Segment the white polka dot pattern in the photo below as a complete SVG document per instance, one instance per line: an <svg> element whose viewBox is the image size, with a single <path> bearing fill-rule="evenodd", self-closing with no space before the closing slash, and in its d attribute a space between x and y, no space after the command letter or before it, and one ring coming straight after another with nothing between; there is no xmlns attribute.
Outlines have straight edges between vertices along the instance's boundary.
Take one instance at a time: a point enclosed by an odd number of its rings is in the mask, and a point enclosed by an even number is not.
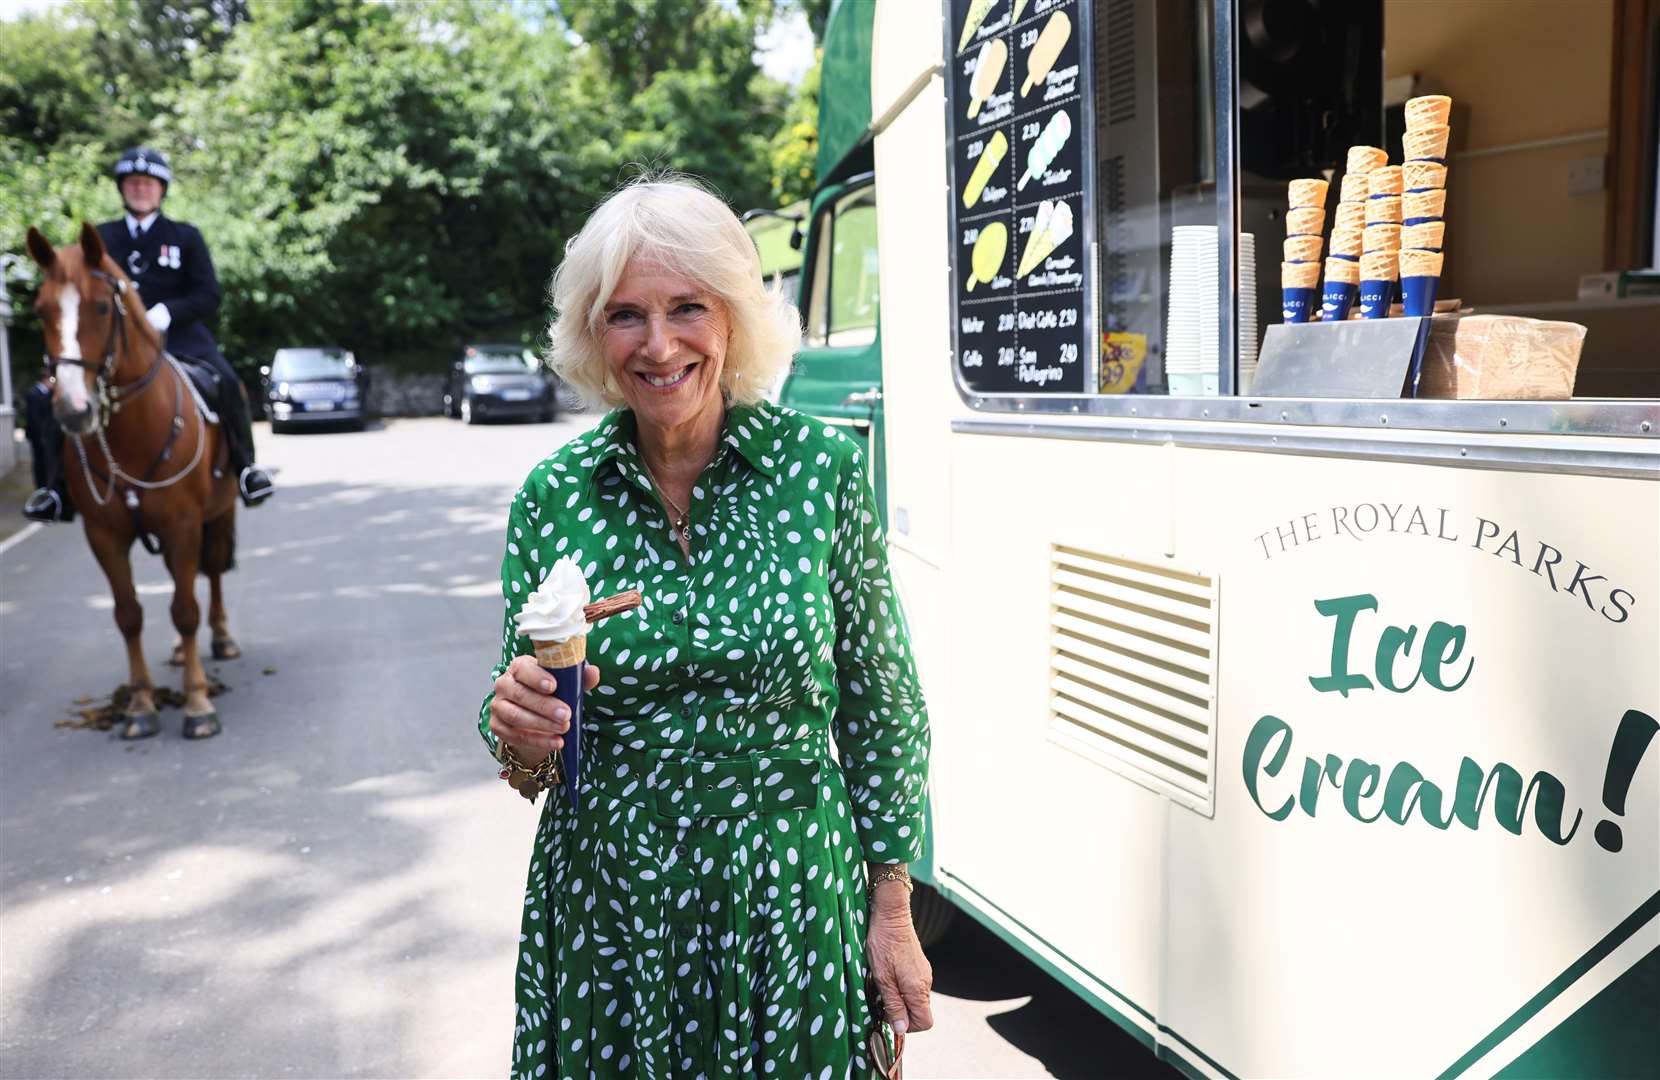
<svg viewBox="0 0 1660 1080"><path fill-rule="evenodd" d="M545 800L528 878L518 966L514 1077L852 1077L865 1075L863 861L912 862L923 853L928 721L862 455L838 430L787 409L765 405L730 408L718 452L693 489L691 559L680 552L637 453L632 414L617 411L536 466L512 502L502 573L506 607L500 672L530 645L516 636L512 617L558 556L573 556L598 596L638 588L644 605L595 626L587 646L605 681L585 698L585 783L576 809L559 793ZM694 799L660 798L662 777L708 777ZM816 798L790 789L801 775L819 777ZM486 697L479 728L491 743ZM722 758L720 768L681 764ZM748 754L753 767L730 768Z"/></svg>

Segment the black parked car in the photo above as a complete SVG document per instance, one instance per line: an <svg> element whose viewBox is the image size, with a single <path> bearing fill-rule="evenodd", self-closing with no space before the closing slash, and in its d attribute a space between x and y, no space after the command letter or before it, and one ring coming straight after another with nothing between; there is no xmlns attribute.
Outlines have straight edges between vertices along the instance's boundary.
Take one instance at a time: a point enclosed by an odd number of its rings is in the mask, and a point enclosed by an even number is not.
<svg viewBox="0 0 1660 1080"><path fill-rule="evenodd" d="M263 397L272 432L283 432L297 425L336 424L362 431L365 421L364 403L367 391L367 373L349 350L331 346L285 348L277 350L270 365L261 368Z"/></svg>
<svg viewBox="0 0 1660 1080"><path fill-rule="evenodd" d="M554 377L543 369L520 345L465 345L459 358L452 365L446 384L444 403L447 414L470 424L497 418L521 418L549 422L555 418L557 408Z"/></svg>

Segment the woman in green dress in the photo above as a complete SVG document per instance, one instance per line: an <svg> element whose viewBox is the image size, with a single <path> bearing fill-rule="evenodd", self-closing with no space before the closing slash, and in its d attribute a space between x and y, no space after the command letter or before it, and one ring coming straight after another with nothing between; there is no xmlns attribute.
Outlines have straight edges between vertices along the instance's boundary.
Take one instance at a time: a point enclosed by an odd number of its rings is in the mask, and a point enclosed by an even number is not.
<svg viewBox="0 0 1660 1080"><path fill-rule="evenodd" d="M558 558L573 557L597 597L635 588L644 604L591 626L583 716L583 774L575 807L558 788L544 802L529 873L517 969L514 1077L867 1077L867 976L896 1032L929 1028L931 971L910 923L908 863L923 853L929 724L860 449L834 428L764 400L801 339L796 309L763 285L753 244L728 206L693 182L674 178L637 181L609 197L570 243L553 283L552 363L565 380L616 410L534 468L511 503L503 570L503 654L479 720L483 736L527 767L560 750L570 717L512 618Z"/></svg>

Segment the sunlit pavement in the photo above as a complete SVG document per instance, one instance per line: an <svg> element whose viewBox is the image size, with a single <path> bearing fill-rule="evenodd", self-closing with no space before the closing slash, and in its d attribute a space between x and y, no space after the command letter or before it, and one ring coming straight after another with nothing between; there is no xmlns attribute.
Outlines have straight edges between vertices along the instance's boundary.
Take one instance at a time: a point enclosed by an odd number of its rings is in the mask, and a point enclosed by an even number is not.
<svg viewBox="0 0 1660 1080"><path fill-rule="evenodd" d="M238 569L227 577L227 606L244 658L208 665L229 691L216 699L225 734L200 745L181 740L179 712L164 709L161 737L127 745L102 732L54 727L80 698L105 696L126 677L108 589L76 524L26 535L0 557L0 1075L24 1077L464 1077L506 1075L510 1050L513 969L523 879L536 813L497 781L472 724L500 643L500 536L508 497L535 461L593 421L579 415L556 423L468 427L445 419L390 421L364 432L256 433L281 492L268 506L239 515ZM937 1031L909 1041L908 1077L1171 1076L1146 1051L976 925L963 920L935 954ZM158 683L178 685L178 671L168 667L170 583L160 562L134 547L148 656Z"/></svg>

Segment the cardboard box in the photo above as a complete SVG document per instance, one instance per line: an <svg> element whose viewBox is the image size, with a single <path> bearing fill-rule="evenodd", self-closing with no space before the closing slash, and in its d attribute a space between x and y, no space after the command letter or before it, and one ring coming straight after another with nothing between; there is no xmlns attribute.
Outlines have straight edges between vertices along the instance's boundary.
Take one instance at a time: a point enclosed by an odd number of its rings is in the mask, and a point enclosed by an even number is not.
<svg viewBox="0 0 1660 1080"><path fill-rule="evenodd" d="M1571 398L1587 328L1576 323L1538 320L1514 315L1435 315L1425 349L1418 397L1432 398L1511 400L1561 400Z"/></svg>

